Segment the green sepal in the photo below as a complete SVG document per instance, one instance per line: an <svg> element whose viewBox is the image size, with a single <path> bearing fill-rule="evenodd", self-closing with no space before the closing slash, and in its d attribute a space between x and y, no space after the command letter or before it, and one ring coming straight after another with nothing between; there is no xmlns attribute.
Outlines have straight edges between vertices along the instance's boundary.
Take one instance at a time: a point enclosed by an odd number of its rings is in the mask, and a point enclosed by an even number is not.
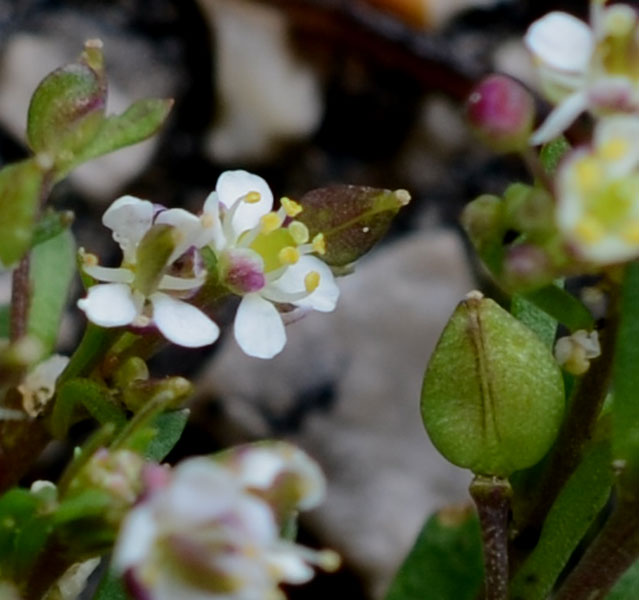
<svg viewBox="0 0 639 600"><path fill-rule="evenodd" d="M624 574L618 581L608 595L607 595L605 600L636 600L639 587L639 560L637 560Z"/></svg>
<svg viewBox="0 0 639 600"><path fill-rule="evenodd" d="M156 462L160 462L164 460L179 440L187 423L190 412L187 408L158 414L153 421L152 426L154 431L154 435L142 453L146 459Z"/></svg>
<svg viewBox="0 0 639 600"><path fill-rule="evenodd" d="M169 259L176 245L176 236L177 232L173 226L162 224L156 224L149 229L140 242L137 249L135 279L133 287L147 297L156 290L163 275Z"/></svg>
<svg viewBox="0 0 639 600"><path fill-rule="evenodd" d="M128 600L129 596L126 592L120 576L119 578L113 571L109 570L105 574L99 584L96 592L94 596L94 600Z"/></svg>
<svg viewBox="0 0 639 600"><path fill-rule="evenodd" d="M410 201L410 195L404 190L393 191L354 185L335 185L313 190L305 194L299 202L303 210L296 218L308 227L311 238L318 234L323 234L326 244L326 253L320 257L329 265L339 267L352 263L371 249L386 233L398 211Z"/></svg>
<svg viewBox="0 0 639 600"><path fill-rule="evenodd" d="M20 259L28 250L31 245L36 215L38 210L43 182L43 174L35 159L30 159L6 166L0 170L0 261L6 266L11 266Z"/></svg>
<svg viewBox="0 0 639 600"><path fill-rule="evenodd" d="M172 99L144 99L133 103L122 115L113 115L103 119L100 127L90 142L76 152L64 162L57 165L57 178L61 179L73 169L81 164L119 149L128 146L141 142L158 132L166 120L174 102Z"/></svg>
<svg viewBox="0 0 639 600"><path fill-rule="evenodd" d="M483 580L483 566L481 536L479 524L476 514L470 509L464 510L444 509L427 520L414 545L396 575L386 595L384 600L475 600L481 588Z"/></svg>
<svg viewBox="0 0 639 600"><path fill-rule="evenodd" d="M68 229L40 244L32 250L30 273L32 294L29 310L27 332L41 340L44 349L47 354L55 349L60 324L69 293L69 289L75 273L75 242L73 236Z"/></svg>
<svg viewBox="0 0 639 600"><path fill-rule="evenodd" d="M582 461L563 487L560 494L552 506L544 523L539 540L535 548L517 572L511 584L510 600L545 600L552 589L559 575L565 566L579 543L583 538L599 513L604 507L609 497L614 478L610 462L610 449L608 441L602 441L589 450Z"/></svg>

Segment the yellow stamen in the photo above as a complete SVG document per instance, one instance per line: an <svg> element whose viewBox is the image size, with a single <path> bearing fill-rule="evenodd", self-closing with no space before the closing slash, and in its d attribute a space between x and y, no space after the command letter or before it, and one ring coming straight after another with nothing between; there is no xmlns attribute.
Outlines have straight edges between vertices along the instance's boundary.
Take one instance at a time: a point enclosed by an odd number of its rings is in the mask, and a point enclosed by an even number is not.
<svg viewBox="0 0 639 600"><path fill-rule="evenodd" d="M624 228L621 234L624 240L630 244L636 245L639 244L639 223L633 223Z"/></svg>
<svg viewBox="0 0 639 600"><path fill-rule="evenodd" d="M320 255L324 255L326 252L326 244L324 234L320 233L313 238L312 243L313 251Z"/></svg>
<svg viewBox="0 0 639 600"><path fill-rule="evenodd" d="M280 249L278 254L278 258L281 264L286 265L291 265L297 263L300 257L300 254L296 247L291 246Z"/></svg>
<svg viewBox="0 0 639 600"><path fill-rule="evenodd" d="M279 228L282 224L282 220L278 214L274 212L270 212L262 216L260 222L260 228L262 233L267 234L271 233Z"/></svg>
<svg viewBox="0 0 639 600"><path fill-rule="evenodd" d="M316 271L311 271L305 276L304 280L305 288L308 293L311 293L316 290L320 283L320 274Z"/></svg>
<svg viewBox="0 0 639 600"><path fill-rule="evenodd" d="M575 233L583 242L592 244L601 240L604 235L602 226L594 219L590 217L584 217L575 227Z"/></svg>
<svg viewBox="0 0 639 600"><path fill-rule="evenodd" d="M301 222L297 221L293 221L288 225L288 230L295 243L299 245L306 243L309 239L309 231L305 224Z"/></svg>
<svg viewBox="0 0 639 600"><path fill-rule="evenodd" d="M599 149L599 153L604 160L613 161L621 159L629 151L629 145L627 140L619 137L614 137L605 142Z"/></svg>
<svg viewBox="0 0 639 600"><path fill-rule="evenodd" d="M280 201L282 207L288 216L292 218L296 217L300 213L302 212L302 206L298 203L287 197L282 197Z"/></svg>
<svg viewBox="0 0 639 600"><path fill-rule="evenodd" d="M575 173L578 185L581 189L582 193L587 193L595 189L602 179L602 170L597 162L594 158L586 157L577 161L575 165Z"/></svg>
<svg viewBox="0 0 639 600"><path fill-rule="evenodd" d="M259 192L255 191L251 191L246 194L243 199L246 203L250 204L254 204L260 201L261 199L261 195Z"/></svg>

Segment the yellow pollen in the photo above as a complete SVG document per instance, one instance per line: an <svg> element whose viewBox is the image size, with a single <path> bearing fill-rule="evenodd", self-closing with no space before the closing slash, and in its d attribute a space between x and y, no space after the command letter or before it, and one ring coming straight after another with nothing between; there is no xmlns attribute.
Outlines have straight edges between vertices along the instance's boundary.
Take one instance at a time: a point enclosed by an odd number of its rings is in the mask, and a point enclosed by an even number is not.
<svg viewBox="0 0 639 600"><path fill-rule="evenodd" d="M320 233L313 238L312 243L313 251L320 255L324 255L326 252L326 244L324 234Z"/></svg>
<svg viewBox="0 0 639 600"><path fill-rule="evenodd" d="M629 150L629 145L627 140L619 137L614 137L602 144L599 150L599 154L606 160L612 161L621 159Z"/></svg>
<svg viewBox="0 0 639 600"><path fill-rule="evenodd" d="M267 234L271 233L279 228L282 224L282 220L278 214L274 212L270 212L262 216L260 222L260 229L262 233Z"/></svg>
<svg viewBox="0 0 639 600"><path fill-rule="evenodd" d="M260 201L261 200L261 196L259 192L255 191L251 191L246 194L243 198L244 202L248 203L249 204L254 204Z"/></svg>
<svg viewBox="0 0 639 600"><path fill-rule="evenodd" d="M202 225L206 228L209 228L213 226L215 222L215 218L210 213L206 213L201 216L201 221Z"/></svg>
<svg viewBox="0 0 639 600"><path fill-rule="evenodd" d="M307 227L302 223L298 221L292 221L288 227L288 231L295 242L298 245L306 243L309 239L309 231Z"/></svg>
<svg viewBox="0 0 639 600"><path fill-rule="evenodd" d="M298 203L287 197L282 197L280 201L282 207L286 213L289 217L293 218L302 212L302 206Z"/></svg>
<svg viewBox="0 0 639 600"><path fill-rule="evenodd" d="M95 254L83 252L81 256L82 261L85 266L95 266L99 264L98 258Z"/></svg>
<svg viewBox="0 0 639 600"><path fill-rule="evenodd" d="M602 179L602 171L596 160L592 158L583 158L578 161L575 167L577 182L580 187L582 192L586 193L594 189Z"/></svg>
<svg viewBox="0 0 639 600"><path fill-rule="evenodd" d="M630 244L636 245L639 244L639 223L633 223L624 228L621 234L624 240Z"/></svg>
<svg viewBox="0 0 639 600"><path fill-rule="evenodd" d="M300 254L296 247L290 246L281 249L278 254L278 258L281 264L286 265L291 265L297 263L300 257Z"/></svg>
<svg viewBox="0 0 639 600"><path fill-rule="evenodd" d="M305 288L308 293L311 293L316 290L319 285L320 281L320 274L316 271L311 271L305 276L304 280Z"/></svg>
<svg viewBox="0 0 639 600"><path fill-rule="evenodd" d="M604 235L602 226L594 219L590 217L584 217L576 226L574 232L580 239L583 242L592 244L601 240Z"/></svg>

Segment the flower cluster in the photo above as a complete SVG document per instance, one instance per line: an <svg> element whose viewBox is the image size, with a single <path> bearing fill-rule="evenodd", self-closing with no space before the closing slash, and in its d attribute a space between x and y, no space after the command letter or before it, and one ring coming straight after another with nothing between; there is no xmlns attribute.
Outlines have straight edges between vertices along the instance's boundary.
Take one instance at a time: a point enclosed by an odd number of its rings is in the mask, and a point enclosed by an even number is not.
<svg viewBox="0 0 639 600"><path fill-rule="evenodd" d="M277 519L282 510L313 508L321 501L326 484L319 468L306 454L284 442L241 447L227 452L219 459L199 457L185 460L158 482L129 513L122 526L114 555L114 567L123 574L134 597L156 600L223 598L231 599L278 598L282 595L278 587L280 583L304 583L313 576L312 563L328 570L336 568L340 560L332 551L312 551L280 537L281 521Z"/></svg>
<svg viewBox="0 0 639 600"><path fill-rule="evenodd" d="M234 332L237 342L248 355L269 359L284 348L286 336L281 314L297 308L328 312L335 308L339 292L330 268L319 257L326 251L322 233L310 238L308 228L295 218L302 210L301 206L288 198L282 198L280 208L273 211L273 193L261 177L242 171L228 171L219 176L215 190L206 198L201 216L196 216L183 209L166 209L130 196L117 199L104 214L103 223L113 231L113 236L122 249L123 261L119 268L106 268L98 265L96 256L83 253L83 269L86 274L103 283L91 286L86 297L78 303L92 322L104 327L128 326L138 328L154 326L170 341L183 346L196 347L213 343L219 335L219 327L197 307L184 301L193 297L206 281L207 274L202 264L200 249L209 248L216 257L216 278L228 292L242 297L235 319Z"/></svg>

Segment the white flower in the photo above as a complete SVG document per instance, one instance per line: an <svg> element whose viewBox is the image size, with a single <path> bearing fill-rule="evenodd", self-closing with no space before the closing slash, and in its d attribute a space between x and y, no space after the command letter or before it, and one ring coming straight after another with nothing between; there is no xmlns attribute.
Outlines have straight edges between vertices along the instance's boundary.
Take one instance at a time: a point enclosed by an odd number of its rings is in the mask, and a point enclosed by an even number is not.
<svg viewBox="0 0 639 600"><path fill-rule="evenodd" d="M617 115L600 121L595 131L593 148L579 148L572 152L560 165L557 175L557 200L556 219L558 227L568 242L582 259L601 265L611 264L639 257L639 117Z"/></svg>
<svg viewBox="0 0 639 600"><path fill-rule="evenodd" d="M29 416L34 417L38 416L46 407L49 401L53 397L55 390L55 386L57 379L66 367L70 358L58 354L54 354L40 363L31 371L26 375L22 383L18 386L18 390L22 396L23 407L25 411Z"/></svg>
<svg viewBox="0 0 639 600"><path fill-rule="evenodd" d="M151 600L222 600L258 600L282 597L278 587L281 582L304 583L314 575L309 563L329 567L337 567L336 554L329 552L316 552L279 538L279 525L269 504L257 495L250 492L240 477L221 463L209 458L193 458L183 462L175 468L167 485L150 493L129 513L122 526L114 553L114 568L123 574L133 590L140 590L140 595Z"/></svg>
<svg viewBox="0 0 639 600"><path fill-rule="evenodd" d="M591 0L591 26L569 14L556 11L548 14L531 25L524 40L537 65L543 92L549 100L558 104L538 130L531 137L531 144L544 143L562 133L583 111L604 112L616 111L633 112L639 110L639 82L636 75L636 52L639 43L636 38L637 14L631 7L622 4L605 7L601 0Z"/></svg>
<svg viewBox="0 0 639 600"><path fill-rule="evenodd" d="M334 310L340 292L329 267L312 253L322 254L324 250L324 238L320 233L309 243L309 231L301 222L293 220L302 208L291 199L283 198L281 209L272 212L273 195L266 182L260 177L244 171L227 171L218 178L215 191L209 195L204 205L202 220L207 227L204 235L217 255L222 280L232 291L242 297L234 322L235 337L242 350L249 355L261 358L271 358L282 350L286 341L285 327L276 304L328 312Z"/></svg>
<svg viewBox="0 0 639 600"><path fill-rule="evenodd" d="M571 335L559 338L556 343L554 352L557 363L568 372L574 375L582 375L588 370L591 360L601 355L601 349L597 331L588 332L584 330L578 330Z"/></svg>
<svg viewBox="0 0 639 600"><path fill-rule="evenodd" d="M175 247L163 268L163 272L191 247L196 245L191 241L201 230L200 219L181 209L172 209L161 212L157 215L153 203L130 196L124 196L115 201L103 215L103 224L112 230L114 240L120 245L123 255L123 265L117 269L98 266L96 256L84 254L83 270L94 279L104 282L90 287L85 298L78 301L78 305L92 322L103 327L134 326L143 328L154 324L168 340L176 344L188 347L199 347L213 343L219 335L219 328L211 319L196 307L179 298L198 289L203 283L203 277L184 278L162 273L157 285L148 290L141 290L138 280L139 270L145 266L138 264L138 249L141 241L154 224L162 224L174 227Z"/></svg>

